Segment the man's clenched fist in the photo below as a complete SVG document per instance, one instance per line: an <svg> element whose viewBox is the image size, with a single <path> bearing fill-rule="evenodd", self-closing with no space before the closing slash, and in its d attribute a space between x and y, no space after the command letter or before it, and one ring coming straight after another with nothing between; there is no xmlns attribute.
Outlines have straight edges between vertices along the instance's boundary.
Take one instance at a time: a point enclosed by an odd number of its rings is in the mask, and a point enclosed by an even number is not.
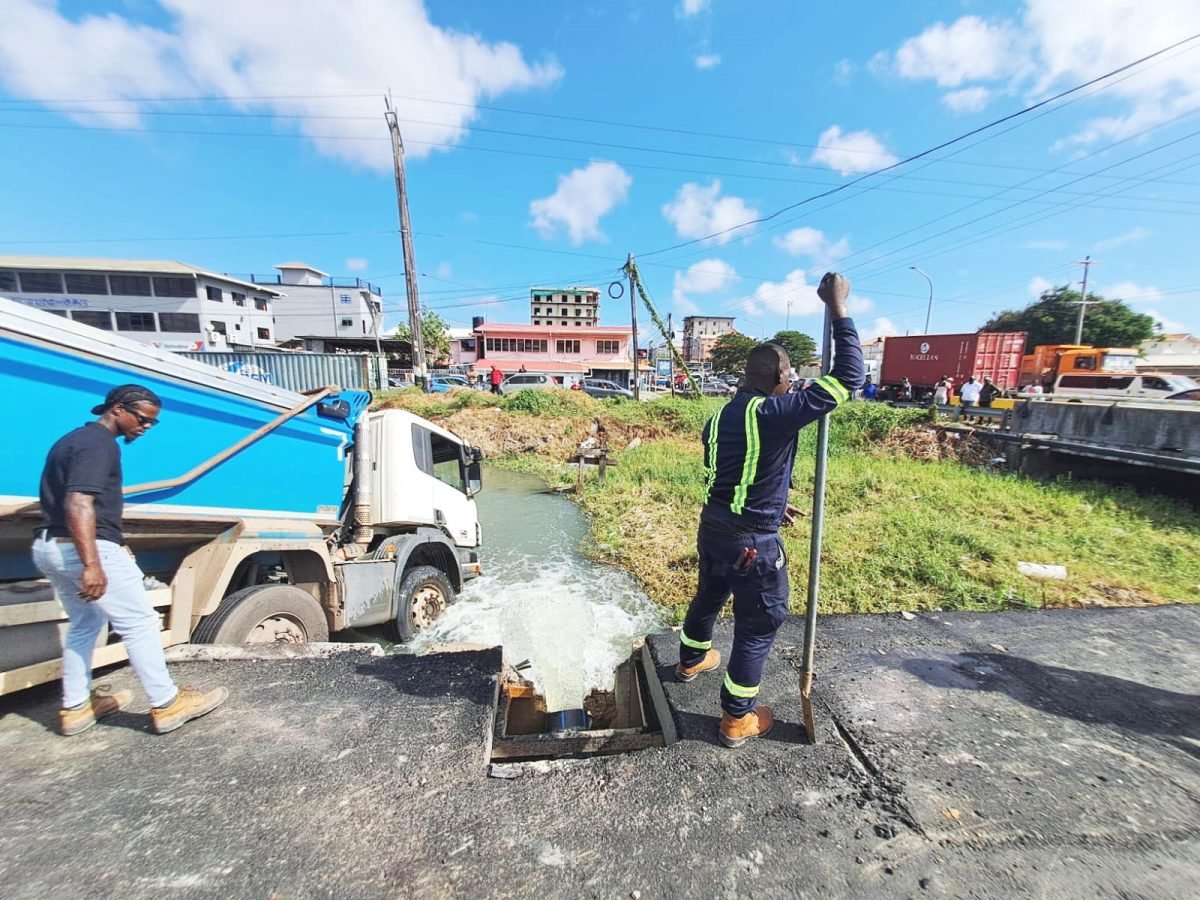
<svg viewBox="0 0 1200 900"><path fill-rule="evenodd" d="M822 279L817 289L818 296L827 306L833 318L843 318L849 316L848 301L850 293L850 282L841 273L827 272Z"/></svg>

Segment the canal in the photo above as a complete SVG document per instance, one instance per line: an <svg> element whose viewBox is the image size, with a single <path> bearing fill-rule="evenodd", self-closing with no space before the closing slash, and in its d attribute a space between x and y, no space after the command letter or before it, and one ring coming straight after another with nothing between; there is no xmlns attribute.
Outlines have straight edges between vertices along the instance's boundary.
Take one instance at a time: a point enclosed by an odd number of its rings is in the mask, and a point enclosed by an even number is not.
<svg viewBox="0 0 1200 900"><path fill-rule="evenodd" d="M625 572L586 559L580 551L587 536L587 523L577 507L567 499L547 491L543 481L527 475L492 469L485 473L484 490L477 498L483 541L484 574L471 583L433 626L418 636L409 649L419 653L436 644L464 642L503 646L506 664L528 664L521 673L535 685L551 709L575 708L591 688L612 689L616 666L628 658L635 640L666 625L666 616Z"/></svg>

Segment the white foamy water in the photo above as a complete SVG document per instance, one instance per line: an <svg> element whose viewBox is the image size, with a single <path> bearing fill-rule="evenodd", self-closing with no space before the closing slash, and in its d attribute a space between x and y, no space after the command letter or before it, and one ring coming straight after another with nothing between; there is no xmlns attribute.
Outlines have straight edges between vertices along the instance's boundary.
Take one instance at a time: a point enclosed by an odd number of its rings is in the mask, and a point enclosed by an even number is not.
<svg viewBox="0 0 1200 900"><path fill-rule="evenodd" d="M578 551L587 529L581 513L567 499L539 492L545 487L535 478L490 470L478 500L484 533L484 575L470 583L452 606L409 646L416 653L436 643L465 642L503 646L505 662L514 665L527 661L531 664L521 672L545 696L549 710L579 708L591 688L613 689L615 668L630 655L635 639L664 626L666 618L630 577L621 571L586 560Z"/></svg>

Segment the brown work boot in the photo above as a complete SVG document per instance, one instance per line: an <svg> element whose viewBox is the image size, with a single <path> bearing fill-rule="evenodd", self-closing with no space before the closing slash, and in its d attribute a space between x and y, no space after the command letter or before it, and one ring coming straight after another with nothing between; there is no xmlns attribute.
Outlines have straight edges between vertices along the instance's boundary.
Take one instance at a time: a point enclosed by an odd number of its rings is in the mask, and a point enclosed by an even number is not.
<svg viewBox="0 0 1200 900"><path fill-rule="evenodd" d="M685 683L693 681L700 674L714 669L719 666L721 659L719 651L710 648L700 661L689 667L685 667L682 663L678 663L675 670L676 680Z"/></svg>
<svg viewBox="0 0 1200 900"><path fill-rule="evenodd" d="M191 720L204 716L222 704L228 698L228 690L224 688L216 688L206 691L186 684L180 688L174 700L168 706L152 708L150 712L153 729L157 734L164 734L174 730Z"/></svg>
<svg viewBox="0 0 1200 900"><path fill-rule="evenodd" d="M736 748L752 738L766 735L774 725L774 715L770 707L760 704L753 710L741 717L735 717L723 711L720 727L720 741L725 747Z"/></svg>
<svg viewBox="0 0 1200 900"><path fill-rule="evenodd" d="M65 736L76 735L88 729L100 718L125 708L132 700L132 691L124 690L111 693L99 689L92 691L90 700L77 707L61 709L59 713L60 733Z"/></svg>

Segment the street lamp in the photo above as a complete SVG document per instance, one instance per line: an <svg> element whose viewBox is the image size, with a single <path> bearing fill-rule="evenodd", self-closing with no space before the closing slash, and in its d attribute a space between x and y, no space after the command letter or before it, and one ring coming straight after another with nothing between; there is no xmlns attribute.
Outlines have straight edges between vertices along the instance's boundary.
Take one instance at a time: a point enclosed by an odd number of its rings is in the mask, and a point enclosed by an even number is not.
<svg viewBox="0 0 1200 900"><path fill-rule="evenodd" d="M931 312L933 297L933 284L931 278L922 270L915 266L910 266L909 269L917 273L926 279L929 285L929 297L927 307L927 312L924 331L925 335L929 333Z"/></svg>

